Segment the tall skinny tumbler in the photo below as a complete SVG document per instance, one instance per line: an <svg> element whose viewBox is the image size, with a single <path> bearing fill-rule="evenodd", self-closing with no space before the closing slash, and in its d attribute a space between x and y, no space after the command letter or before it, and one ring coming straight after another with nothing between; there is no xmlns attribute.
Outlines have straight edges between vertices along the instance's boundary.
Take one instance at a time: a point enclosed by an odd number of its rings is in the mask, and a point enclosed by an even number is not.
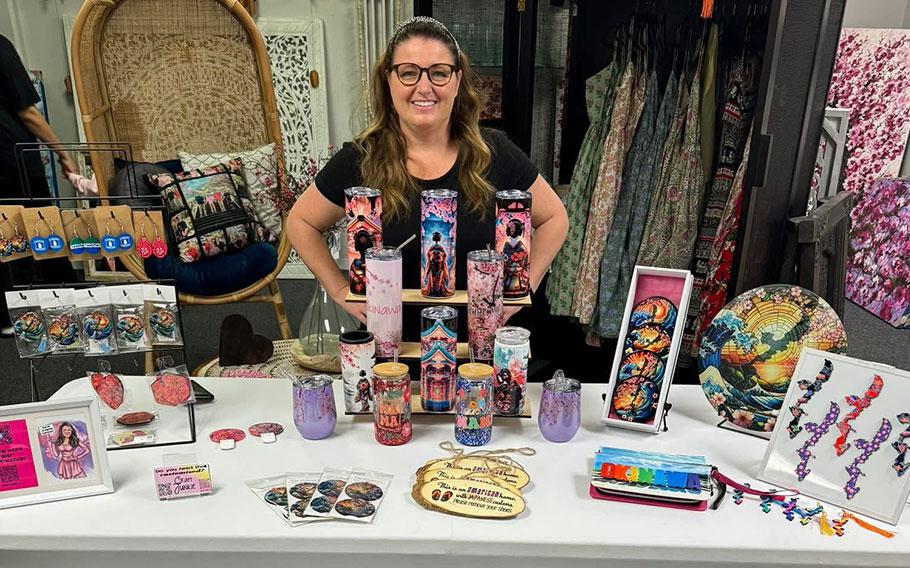
<svg viewBox="0 0 910 568"><path fill-rule="evenodd" d="M449 306L431 306L421 310L421 336L420 387L422 409L429 411L448 411L453 409L455 394L457 343L457 310Z"/></svg>
<svg viewBox="0 0 910 568"><path fill-rule="evenodd" d="M496 250L504 255L504 298L521 298L530 294L530 281L531 221L531 193L526 191L510 190L496 192Z"/></svg>
<svg viewBox="0 0 910 568"><path fill-rule="evenodd" d="M345 190L345 210L347 222L347 248L349 271L350 290L353 294L362 295L366 293L367 284L365 272L366 251L382 246L382 236L381 217L382 207L381 192L376 189L361 187L352 187Z"/></svg>
<svg viewBox="0 0 910 568"><path fill-rule="evenodd" d="M469 251L467 258L468 326L468 339L471 352L476 360L489 361L493 359L495 332L502 325L503 315L503 254L488 250Z"/></svg>
<svg viewBox="0 0 910 568"><path fill-rule="evenodd" d="M367 328L375 336L375 356L380 357L394 357L401 350L402 326L402 256L400 251L390 246L379 249L370 249L366 254L367 294Z"/></svg>
<svg viewBox="0 0 910 568"><path fill-rule="evenodd" d="M455 257L456 239L457 192L445 189L424 190L421 195L421 289L423 296L434 298L451 297L455 291L456 261Z"/></svg>

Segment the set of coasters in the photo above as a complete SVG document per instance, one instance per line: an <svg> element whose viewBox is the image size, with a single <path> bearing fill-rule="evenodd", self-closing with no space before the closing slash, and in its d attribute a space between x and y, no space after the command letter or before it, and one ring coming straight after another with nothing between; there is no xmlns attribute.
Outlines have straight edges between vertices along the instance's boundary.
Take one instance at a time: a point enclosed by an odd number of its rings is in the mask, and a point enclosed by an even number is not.
<svg viewBox="0 0 910 568"><path fill-rule="evenodd" d="M537 454L534 449L525 447L494 450L479 450L467 453L450 442L443 442L439 446L454 455L429 461L417 470L411 493L413 500L428 510L458 516L475 518L504 519L518 517L526 508L523 491L531 481L530 476L522 465L507 454L530 456Z"/></svg>
<svg viewBox="0 0 910 568"><path fill-rule="evenodd" d="M363 523L371 523L375 516L393 478L391 474L362 469L344 470L327 468L320 472L291 472L284 475L251 480L246 482L251 491L291 526L297 526L313 522L333 519L342 519Z"/></svg>

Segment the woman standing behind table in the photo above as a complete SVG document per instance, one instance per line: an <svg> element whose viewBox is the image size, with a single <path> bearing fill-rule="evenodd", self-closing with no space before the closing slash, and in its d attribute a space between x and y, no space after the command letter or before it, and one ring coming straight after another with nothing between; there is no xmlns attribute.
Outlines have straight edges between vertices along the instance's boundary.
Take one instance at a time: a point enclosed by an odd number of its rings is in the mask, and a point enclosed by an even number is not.
<svg viewBox="0 0 910 568"><path fill-rule="evenodd" d="M479 128L480 98L474 87L475 76L452 34L438 20L418 16L400 24L386 50L373 69L369 88L374 120L352 143L347 143L325 166L292 209L287 224L289 236L299 255L337 304L365 323L365 304L345 301L350 286L323 241L322 234L344 215L344 189L357 185L381 189L383 241L386 246L396 246L420 231L420 191L427 189L452 189L458 192L456 256L456 288L466 289L466 253L494 244L495 227L495 191L510 189L529 190L533 196L532 219L534 230L531 251L530 279L532 290L536 290L566 237L568 220L560 199L527 158L502 132ZM403 249L403 287L420 288L420 243L411 243ZM405 310L404 333L412 336L419 332L419 318ZM521 308L506 306L506 320Z"/></svg>

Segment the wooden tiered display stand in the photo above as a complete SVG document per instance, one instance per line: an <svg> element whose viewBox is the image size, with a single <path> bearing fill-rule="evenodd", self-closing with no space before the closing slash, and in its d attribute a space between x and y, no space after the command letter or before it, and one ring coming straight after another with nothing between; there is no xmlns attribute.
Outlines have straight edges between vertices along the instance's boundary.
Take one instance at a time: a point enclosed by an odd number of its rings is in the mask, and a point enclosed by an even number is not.
<svg viewBox="0 0 910 568"><path fill-rule="evenodd" d="M423 296L419 289L402 289L402 303L406 305L434 305L467 306L468 300L467 290L456 290L453 296L446 298L430 298ZM398 358L404 360L419 360L421 355L421 346L419 342L403 342ZM411 409L412 415L454 415L454 409L442 412L434 412L423 409L419 393L412 392L411 401ZM458 342L456 359L465 361L470 359L468 342ZM504 306L531 306L531 297L529 295L523 298L503 300ZM524 403L524 409L520 414L509 416L503 416L496 414L497 418L531 418L530 404L526 396ZM366 296L358 295L349 292L346 298L347 302L366 302ZM346 414L369 414L367 413L360 413L346 412ZM413 382L419 384L419 376Z"/></svg>

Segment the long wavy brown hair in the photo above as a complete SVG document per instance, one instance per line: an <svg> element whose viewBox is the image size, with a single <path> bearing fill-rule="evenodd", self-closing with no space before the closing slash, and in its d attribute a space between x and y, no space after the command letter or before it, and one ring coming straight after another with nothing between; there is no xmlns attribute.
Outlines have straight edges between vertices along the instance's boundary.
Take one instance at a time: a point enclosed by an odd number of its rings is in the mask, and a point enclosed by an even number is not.
<svg viewBox="0 0 910 568"><path fill-rule="evenodd" d="M402 29L393 37L386 51L373 67L370 80L370 103L373 114L373 120L354 142L363 155L360 167L364 185L382 190L383 215L393 219L402 217L409 212L413 198L419 194L420 188L416 179L408 173L406 165L407 155L407 142L401 130L398 117L394 109L388 84L395 48L410 37L423 37L441 41L449 49L462 76L450 119L450 136L456 144L459 154L460 167L458 177L460 200L469 212L483 216L496 189L484 178L491 164L491 151L482 137L479 122L481 107L481 97L474 86L477 79L466 56L457 48L453 39L441 25L417 20Z"/></svg>

